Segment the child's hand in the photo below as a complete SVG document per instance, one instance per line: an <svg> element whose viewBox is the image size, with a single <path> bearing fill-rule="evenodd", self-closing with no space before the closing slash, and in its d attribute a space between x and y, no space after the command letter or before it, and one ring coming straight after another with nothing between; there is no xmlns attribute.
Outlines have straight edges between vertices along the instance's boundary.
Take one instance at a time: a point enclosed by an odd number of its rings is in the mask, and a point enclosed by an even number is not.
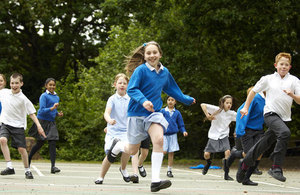
<svg viewBox="0 0 300 195"><path fill-rule="evenodd" d="M46 138L45 132L44 132L43 128L39 125L37 126L38 132L39 134L45 138Z"/></svg>
<svg viewBox="0 0 300 195"><path fill-rule="evenodd" d="M58 116L61 117L63 116L63 112L61 110L59 113L58 111Z"/></svg>
<svg viewBox="0 0 300 195"><path fill-rule="evenodd" d="M248 109L244 108L243 107L240 111L241 115L241 119L246 115L248 114Z"/></svg>
<svg viewBox="0 0 300 195"><path fill-rule="evenodd" d="M194 97L193 100L192 104L195 104L196 103L196 99Z"/></svg>
<svg viewBox="0 0 300 195"><path fill-rule="evenodd" d="M185 137L189 135L188 134L187 132L183 132L183 136Z"/></svg>
<svg viewBox="0 0 300 195"><path fill-rule="evenodd" d="M294 93L290 90L283 90L286 94L292 97L293 97Z"/></svg>
<svg viewBox="0 0 300 195"><path fill-rule="evenodd" d="M56 109L59 105L59 103L55 103L52 108L52 110Z"/></svg>
<svg viewBox="0 0 300 195"><path fill-rule="evenodd" d="M109 122L110 125L115 125L116 124L116 120L115 119L111 119Z"/></svg>
<svg viewBox="0 0 300 195"><path fill-rule="evenodd" d="M107 127L105 127L104 130L105 133L107 133Z"/></svg>
<svg viewBox="0 0 300 195"><path fill-rule="evenodd" d="M151 101L146 101L143 103L143 107L147 110L151 112L152 112L156 111L153 109L153 105Z"/></svg>
<svg viewBox="0 0 300 195"><path fill-rule="evenodd" d="M214 120L215 120L215 116L210 114L208 114L207 119L211 121Z"/></svg>

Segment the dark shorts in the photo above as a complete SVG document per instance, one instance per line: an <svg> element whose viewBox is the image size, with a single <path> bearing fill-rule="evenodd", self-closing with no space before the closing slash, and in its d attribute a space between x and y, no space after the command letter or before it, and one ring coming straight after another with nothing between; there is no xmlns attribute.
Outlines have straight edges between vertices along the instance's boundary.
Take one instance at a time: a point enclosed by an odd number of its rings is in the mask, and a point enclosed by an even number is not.
<svg viewBox="0 0 300 195"><path fill-rule="evenodd" d="M247 153L252 147L253 146L257 143L260 138L264 135L264 131L263 130L259 130L245 129L245 134L241 137L242 147L243 145L243 150L247 155Z"/></svg>
<svg viewBox="0 0 300 195"><path fill-rule="evenodd" d="M150 147L150 139L149 135L146 139L141 142L140 148L147 149L151 148Z"/></svg>
<svg viewBox="0 0 300 195"><path fill-rule="evenodd" d="M8 141L11 136L12 141L11 146L16 149L20 147L22 148L26 148L25 132L24 128L18 128L14 127L4 124L1 125L0 133L0 137L6 137Z"/></svg>
<svg viewBox="0 0 300 195"><path fill-rule="evenodd" d="M209 139L205 148L204 151L205 152L215 153L220 152L225 152L226 150L230 150L230 145L229 140L227 135L225 138L216 140L210 139Z"/></svg>
<svg viewBox="0 0 300 195"><path fill-rule="evenodd" d="M34 137L38 140L59 140L59 136L58 131L56 125L57 124L53 121L49 121L40 119L38 119L47 137L45 138L41 136L38 132L37 127L35 123L33 123L32 127L29 129L28 134L33 137Z"/></svg>

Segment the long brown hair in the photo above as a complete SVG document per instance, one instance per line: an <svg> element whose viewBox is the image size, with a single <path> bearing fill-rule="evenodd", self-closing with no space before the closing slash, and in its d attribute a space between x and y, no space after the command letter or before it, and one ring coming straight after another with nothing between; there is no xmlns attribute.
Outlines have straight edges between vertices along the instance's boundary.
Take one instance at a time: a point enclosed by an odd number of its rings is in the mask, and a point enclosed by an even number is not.
<svg viewBox="0 0 300 195"><path fill-rule="evenodd" d="M154 41L150 41L150 42L145 43L142 45L138 47L134 50L132 51L130 56L127 56L124 63L125 63L125 70L129 78L137 67L142 64L145 63L144 55L145 51L145 48L149 45L153 45L157 46L158 49L161 55L162 55L162 51L159 44L158 43Z"/></svg>

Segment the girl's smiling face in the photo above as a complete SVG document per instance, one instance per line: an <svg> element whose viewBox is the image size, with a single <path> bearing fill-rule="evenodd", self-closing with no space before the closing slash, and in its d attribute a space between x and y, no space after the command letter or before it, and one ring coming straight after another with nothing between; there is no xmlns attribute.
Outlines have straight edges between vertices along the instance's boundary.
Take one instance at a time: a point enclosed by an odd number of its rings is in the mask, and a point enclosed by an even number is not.
<svg viewBox="0 0 300 195"><path fill-rule="evenodd" d="M150 44L145 47L145 52L144 57L145 61L153 67L157 67L158 64L160 59L162 56L157 46L152 44Z"/></svg>
<svg viewBox="0 0 300 195"><path fill-rule="evenodd" d="M56 82L52 80L48 82L45 86L48 91L52 94L54 94L54 93L56 86Z"/></svg>

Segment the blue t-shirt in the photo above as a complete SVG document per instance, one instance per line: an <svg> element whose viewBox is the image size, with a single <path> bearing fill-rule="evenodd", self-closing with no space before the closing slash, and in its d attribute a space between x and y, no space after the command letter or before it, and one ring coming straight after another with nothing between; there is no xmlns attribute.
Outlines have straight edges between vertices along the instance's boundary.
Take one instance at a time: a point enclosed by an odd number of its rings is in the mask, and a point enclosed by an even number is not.
<svg viewBox="0 0 300 195"><path fill-rule="evenodd" d="M241 115L240 111L244 106L245 103L240 106L237 112L236 121L236 133L237 137L240 137L244 135L245 133L245 129L259 130L263 130L263 126L264 122L263 112L265 104L265 100L260 94L256 94L254 98L249 107L248 114L241 119Z"/></svg>
<svg viewBox="0 0 300 195"><path fill-rule="evenodd" d="M54 94L52 94L48 91L46 91L40 96L39 101L40 107L38 111L37 118L40 119L50 121L54 121L56 116L58 113L57 109L55 109L51 111L50 109L55 103L59 103L59 98L56 93Z"/></svg>
<svg viewBox="0 0 300 195"><path fill-rule="evenodd" d="M128 85L127 92L130 97L131 97L128 108L128 116L148 116L152 113L148 111L143 107L143 103L148 100L152 102L155 112L159 112L163 104L161 97L162 90L163 91L175 99L183 103L188 105L192 104L194 99L188 95L184 95L180 89L172 76L166 67L163 67L158 74L155 70L151 71L146 65L147 64L142 64L136 68L131 77Z"/></svg>

